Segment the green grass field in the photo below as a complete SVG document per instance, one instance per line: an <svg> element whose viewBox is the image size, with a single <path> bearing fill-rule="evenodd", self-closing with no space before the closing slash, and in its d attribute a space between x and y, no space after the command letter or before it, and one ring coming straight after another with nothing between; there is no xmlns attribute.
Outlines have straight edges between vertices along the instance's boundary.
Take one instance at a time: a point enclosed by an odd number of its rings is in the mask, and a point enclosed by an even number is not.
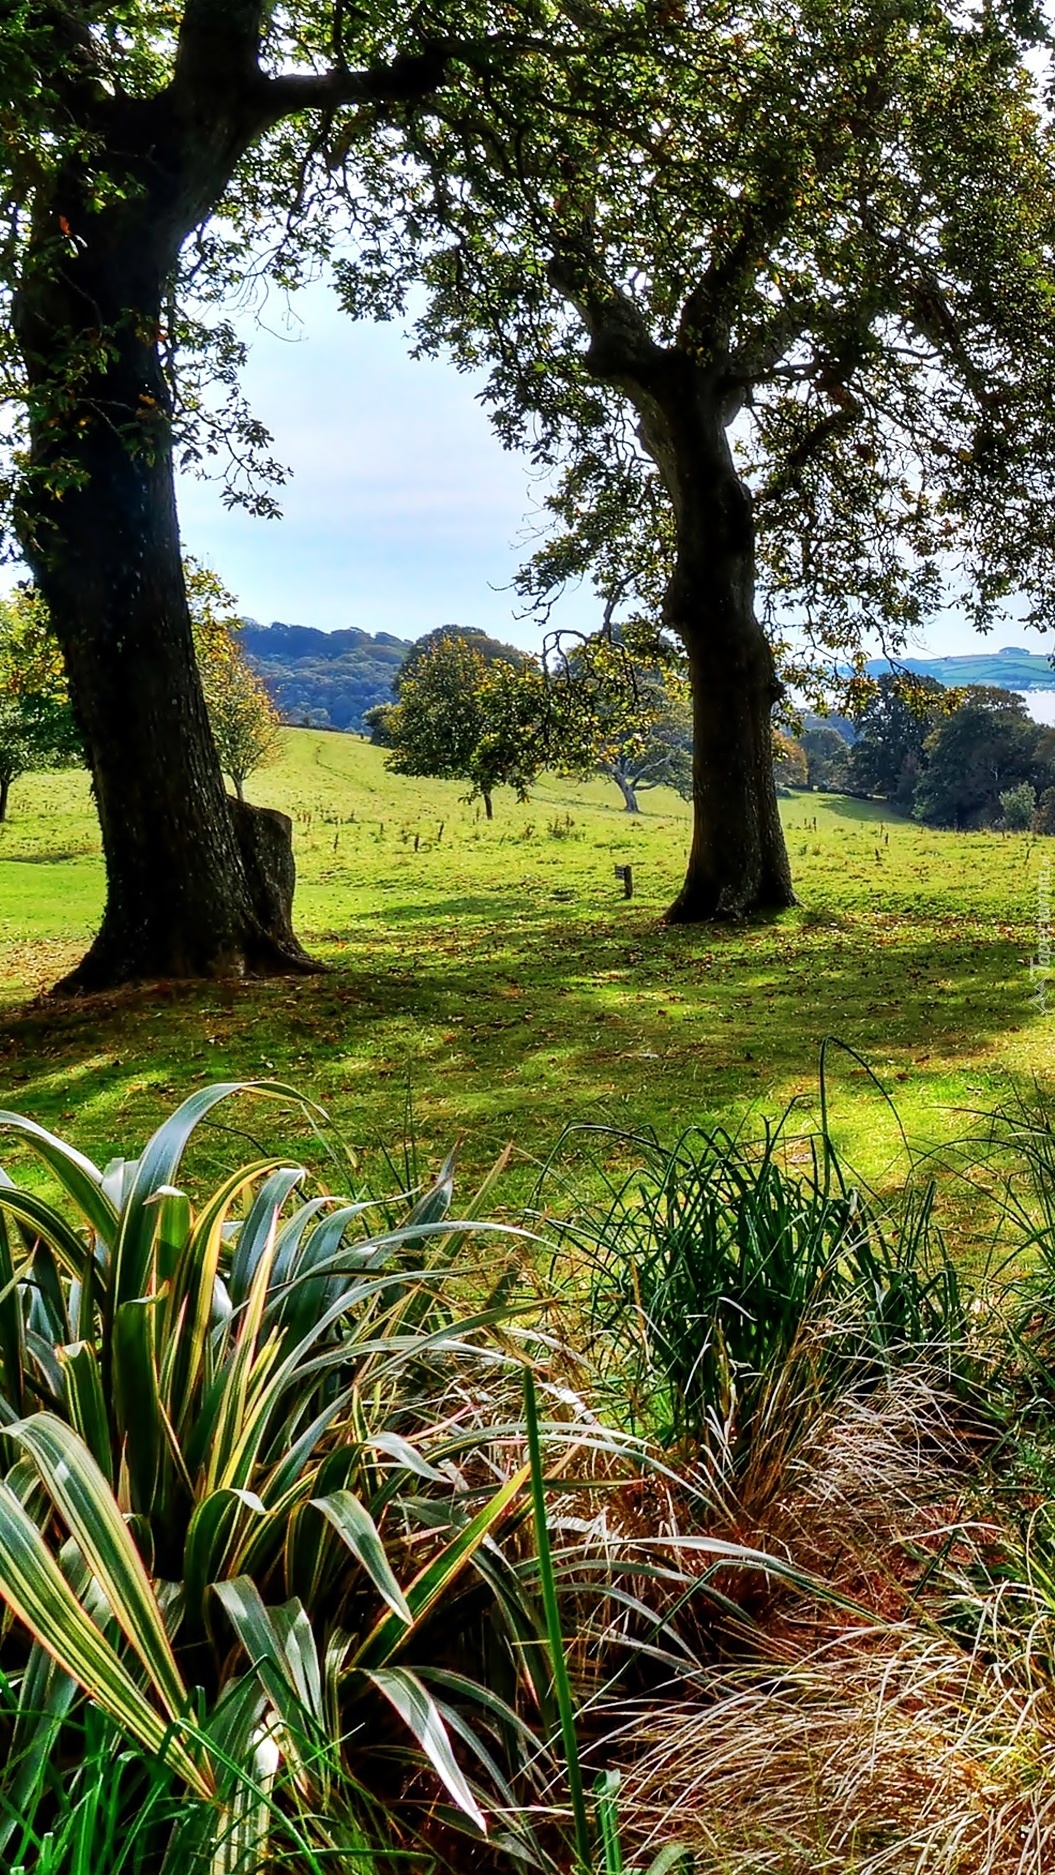
<svg viewBox="0 0 1055 1875"><path fill-rule="evenodd" d="M1038 880L1050 848L1026 836L939 834L893 818L881 804L804 794L783 804L801 906L771 924L729 929L663 929L658 918L681 880L689 811L674 795L645 795L639 820L626 815L613 787L545 780L525 807L501 794L490 826L453 785L390 776L379 752L354 737L290 730L283 762L255 779L249 794L293 813L299 872L298 929L331 971L308 981L150 987L77 1003L33 1000L81 954L102 904L102 873L88 787L81 773L28 777L13 789L9 824L0 831L0 1102L30 1114L100 1157L134 1150L162 1113L203 1080L270 1077L291 1081L328 1107L348 1141L368 1154L411 1131L426 1162L461 1137L467 1170L481 1169L511 1139L520 1155L519 1189L570 1121L654 1126L667 1136L693 1122L773 1112L796 1100L806 1125L816 1118L818 1050L834 1034L864 1056L891 1095L912 1144L945 1150L1006 1092L1008 1075L1048 1077L1055 1007L1046 1015L1033 1002ZM899 1128L863 1068L848 1055L831 1059L830 1093L835 1135L869 1176L881 1180L898 1168ZM263 1141L289 1126L256 1108L246 1124ZM633 863L636 895L626 903L613 867Z"/></svg>

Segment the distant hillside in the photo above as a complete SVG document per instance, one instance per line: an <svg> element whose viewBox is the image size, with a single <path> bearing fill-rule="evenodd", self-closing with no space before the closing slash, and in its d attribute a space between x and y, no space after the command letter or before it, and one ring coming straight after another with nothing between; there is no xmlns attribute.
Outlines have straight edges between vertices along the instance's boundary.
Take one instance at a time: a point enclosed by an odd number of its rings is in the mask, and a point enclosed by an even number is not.
<svg viewBox="0 0 1055 1875"><path fill-rule="evenodd" d="M378 703L391 701L393 679L411 648L411 642L386 633L371 634L354 628L330 632L279 622L265 626L247 619L239 635L241 645L268 688L283 718L288 722L355 731L363 730L363 713Z"/></svg>
<svg viewBox="0 0 1055 1875"><path fill-rule="evenodd" d="M1055 672L1048 657L1017 647L1006 647L998 650L932 659L905 657L897 661L901 667L933 679L946 686L977 685L995 686L1016 691L1055 690ZM867 669L870 675L881 675L891 668L887 659L876 659L868 662Z"/></svg>

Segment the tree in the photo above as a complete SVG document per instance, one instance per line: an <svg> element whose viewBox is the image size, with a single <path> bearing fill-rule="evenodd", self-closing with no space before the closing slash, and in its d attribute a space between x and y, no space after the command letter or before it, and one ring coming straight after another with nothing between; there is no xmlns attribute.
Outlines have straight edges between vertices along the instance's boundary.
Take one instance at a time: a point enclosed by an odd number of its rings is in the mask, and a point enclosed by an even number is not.
<svg viewBox="0 0 1055 1875"><path fill-rule="evenodd" d="M1001 795L1023 786L1046 786L1050 778L1037 754L1043 732L1028 716L1021 697L995 687L970 687L963 692L963 703L932 730L924 746L928 763L915 788L915 817L925 824L963 829L993 824L1001 815Z"/></svg>
<svg viewBox="0 0 1055 1875"><path fill-rule="evenodd" d="M6 820L10 788L23 773L77 763L82 757L69 703L59 650L50 632L44 605L30 587L23 586L8 600L0 602L0 824Z"/></svg>
<svg viewBox="0 0 1055 1875"><path fill-rule="evenodd" d="M391 725L398 707L396 703L381 702L364 712L363 720L369 730L371 743L375 746L390 748L393 740L392 736Z"/></svg>
<svg viewBox="0 0 1055 1875"><path fill-rule="evenodd" d="M619 789L627 812L639 813L638 793L660 786L671 788L687 801L692 799L692 724L684 682L674 668L643 664L626 646L600 633L586 640L572 658L557 660L563 666L561 680L553 685L548 729L551 765L567 773L599 773L611 779Z"/></svg>
<svg viewBox="0 0 1055 1875"><path fill-rule="evenodd" d="M598 765L599 772L613 780L622 794L626 811L636 814L640 811L637 794L659 786L671 788L685 800L692 800L692 730L690 712L685 704L658 697L646 710L637 729L629 731Z"/></svg>
<svg viewBox="0 0 1055 1875"><path fill-rule="evenodd" d="M1022 782L1001 793L999 798L1004 824L1011 831L1026 831L1031 827L1037 803L1036 788L1030 782Z"/></svg>
<svg viewBox="0 0 1055 1875"><path fill-rule="evenodd" d="M212 736L222 770L233 781L238 801L244 804L244 782L253 771L278 759L282 750L279 715L263 682L251 668L235 636L240 625L235 600L210 569L189 558L184 566L194 645Z"/></svg>
<svg viewBox="0 0 1055 1875"><path fill-rule="evenodd" d="M385 727L392 743L387 765L398 773L466 781L469 800L482 796L488 821L493 818L493 793L499 785L510 785L522 801L545 761L544 728L546 717L545 682L537 667L526 663L518 669L499 659L488 665L481 651L461 635L447 634L432 643L401 683L399 703L388 714Z"/></svg>
<svg viewBox="0 0 1055 1875"><path fill-rule="evenodd" d="M516 669L524 668L535 662L529 654L517 647L495 638L481 629L450 624L445 624L425 634L414 643L394 675L391 686L394 697L399 700L404 680L415 673L417 667L439 644L451 639L458 639L476 651L487 666L500 661Z"/></svg>
<svg viewBox="0 0 1055 1875"><path fill-rule="evenodd" d="M1055 835L1055 786L1049 786L1044 788L1039 797L1031 824L1033 832L1049 837Z"/></svg>
<svg viewBox="0 0 1055 1875"><path fill-rule="evenodd" d="M845 791L848 784L850 750L845 739L834 729L822 723L804 728L801 741L807 760L808 785L812 788L837 792Z"/></svg>
<svg viewBox="0 0 1055 1875"><path fill-rule="evenodd" d="M438 86L455 57L488 57L487 0L454 9L437 32L421 13L302 0L276 11L259 0L191 0L163 9L132 0L117 10L93 0L26 0L0 16L0 95L4 209L0 272L6 322L0 334L6 390L22 404L20 446L8 491L21 550L44 597L65 661L73 707L90 764L106 862L107 896L100 932L70 983L83 989L138 976L305 969L309 964L291 929L291 829L284 817L227 801L193 653L174 498L174 458L206 464L232 443L229 493L266 512L274 500L237 474L266 458L267 435L237 401L238 339L216 308L226 288L258 277L266 246L276 275L287 288L326 250L330 213L325 201L355 140L382 134ZM500 10L493 56L509 60L514 42ZM531 2L518 10L517 37L530 37L537 22Z"/></svg>
<svg viewBox="0 0 1055 1875"><path fill-rule="evenodd" d="M779 789L806 788L809 784L808 765L805 751L800 740L774 728L773 735L773 752L774 778Z"/></svg>
<svg viewBox="0 0 1055 1875"><path fill-rule="evenodd" d="M855 793L883 795L904 813L911 812L916 784L926 763L925 743L949 698L935 679L902 673L882 674L856 715L857 736L849 755L849 783Z"/></svg>
<svg viewBox="0 0 1055 1875"><path fill-rule="evenodd" d="M815 0L788 10L749 0L731 10L698 0L645 11L633 45L612 34L557 69L539 64L533 108L523 69L480 94L454 85L409 130L416 163L370 161L363 187L379 208L342 286L350 310L370 309L415 248L432 297L418 337L490 372L487 394L502 435L564 474L550 500L557 535L524 579L544 604L563 580L595 566L603 597L623 583L630 604L661 583L663 618L687 648L694 712L694 829L685 884L668 916L676 920L731 916L788 905L793 892L772 774L770 720L784 671L797 679L817 667L791 643L792 624L823 664L862 666L861 634L880 626L893 649L956 587L980 625L1017 589L1037 622L1053 616L1055 311L1050 265L1052 162L1022 46L1045 30L1028 10Z"/></svg>
<svg viewBox="0 0 1055 1875"><path fill-rule="evenodd" d="M233 781L238 802L244 802L244 784L250 773L279 759L282 752L280 720L265 686L248 665L243 655L234 646L232 658L221 667L214 666L203 672L203 688L213 738L222 769Z"/></svg>

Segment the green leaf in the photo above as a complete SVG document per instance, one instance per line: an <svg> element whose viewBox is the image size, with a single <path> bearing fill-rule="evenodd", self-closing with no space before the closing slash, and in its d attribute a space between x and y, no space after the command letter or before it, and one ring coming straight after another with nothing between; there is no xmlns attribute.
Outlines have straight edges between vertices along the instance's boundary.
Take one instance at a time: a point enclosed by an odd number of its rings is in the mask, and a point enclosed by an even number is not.
<svg viewBox="0 0 1055 1875"><path fill-rule="evenodd" d="M385 1602L400 1620L409 1626L415 1617L390 1566L381 1536L371 1515L351 1491L341 1489L324 1497L311 1500L312 1506L326 1517L361 1564Z"/></svg>
<svg viewBox="0 0 1055 1875"><path fill-rule="evenodd" d="M366 1676L386 1697L412 1732L454 1802L476 1825L483 1834L487 1834L487 1823L455 1758L448 1733L437 1705L418 1677L407 1669L396 1667L369 1671Z"/></svg>
<svg viewBox="0 0 1055 1875"><path fill-rule="evenodd" d="M221 1082L195 1092L157 1129L143 1150L124 1206L113 1270L113 1307L144 1294L158 1221L156 1207L150 1203L161 1188L173 1186L184 1151L195 1128L221 1100L243 1092L284 1099L325 1119L320 1110L290 1088L274 1082Z"/></svg>
<svg viewBox="0 0 1055 1875"><path fill-rule="evenodd" d="M11 1251L10 1237L2 1209L0 1209L0 1360L3 1366L4 1395L10 1408L18 1415L23 1409L24 1371L24 1328L18 1287L22 1270L16 1271Z"/></svg>
<svg viewBox="0 0 1055 1875"><path fill-rule="evenodd" d="M73 1426L99 1466L109 1486L113 1487L112 1459L109 1429L99 1363L94 1347L86 1341L81 1341L58 1349L58 1360L65 1376L67 1401Z"/></svg>
<svg viewBox="0 0 1055 1875"><path fill-rule="evenodd" d="M290 1194L306 1176L304 1168L280 1167L265 1180L240 1228L231 1267L230 1290L233 1303L237 1306L247 1299L257 1263L273 1236L276 1220Z"/></svg>
<svg viewBox="0 0 1055 1875"><path fill-rule="evenodd" d="M103 1175L89 1159L30 1119L7 1111L0 1111L0 1128L15 1132L43 1159L84 1218L108 1246L113 1244L118 1230L118 1214L103 1190Z"/></svg>
<svg viewBox="0 0 1055 1875"><path fill-rule="evenodd" d="M246 1575L212 1585L246 1654L261 1677L284 1722L299 1735L305 1734L305 1722L321 1725L323 1717L321 1676L313 1634L299 1600L275 1609L267 1609L255 1584Z"/></svg>
<svg viewBox="0 0 1055 1875"><path fill-rule="evenodd" d="M186 1708L187 1696L144 1565L106 1480L87 1447L67 1426L50 1414L40 1412L8 1429L8 1436L20 1443L32 1458L51 1497L102 1586L113 1615L148 1674L171 1719L179 1718Z"/></svg>
<svg viewBox="0 0 1055 1875"><path fill-rule="evenodd" d="M91 1249L55 1208L37 1195L17 1189L0 1176L0 1211L13 1217L47 1242L71 1276L79 1280L91 1255Z"/></svg>
<svg viewBox="0 0 1055 1875"><path fill-rule="evenodd" d="M151 1707L106 1638L92 1622L66 1582L39 1531L7 1484L0 1483L0 1592L12 1610L54 1659L111 1717L151 1753L163 1758L202 1798L211 1796L212 1784L204 1769L193 1761L168 1724Z"/></svg>

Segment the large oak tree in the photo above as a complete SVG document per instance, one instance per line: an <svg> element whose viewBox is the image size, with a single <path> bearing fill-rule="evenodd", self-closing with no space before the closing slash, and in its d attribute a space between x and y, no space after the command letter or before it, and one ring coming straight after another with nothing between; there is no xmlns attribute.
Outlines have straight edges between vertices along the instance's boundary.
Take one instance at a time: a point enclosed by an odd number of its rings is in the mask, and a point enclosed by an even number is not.
<svg viewBox="0 0 1055 1875"><path fill-rule="evenodd" d="M451 60L507 56L508 46L485 5L466 0L454 22L419 8L404 16L389 3L264 5L264 0L191 0L161 7L137 0L27 0L0 10L0 112L4 214L0 253L2 387L18 431L7 490L16 539L40 589L66 661L70 692L90 764L106 859L107 895L101 930L72 982L86 988L134 977L308 968L291 924L292 866L288 821L227 799L193 656L174 495L174 449L203 460L230 442L241 465L267 439L234 402L224 409L205 381L232 382L239 351L230 325L194 310L218 300L228 280L263 266L293 284L324 246L321 196L355 139L378 136L442 82ZM516 9L516 32L527 34L532 6Z"/></svg>
<svg viewBox="0 0 1055 1875"><path fill-rule="evenodd" d="M582 0L595 37L580 59L529 62L473 91L453 85L409 132L412 161L370 151L358 179L359 260L343 270L350 310L386 310L400 263L407 283L423 271L433 294L420 339L490 373L488 395L502 435L561 473L551 502L557 529L524 578L544 599L560 581L593 570L603 599L621 586L633 606L662 590L662 619L687 648L695 721L694 832L685 883L669 915L683 921L785 907L793 890L773 784L770 726L783 675L803 682L822 665L861 665L869 631L895 651L935 607L960 602L984 628L1016 594L1035 624L1050 622L1055 591L1055 300L1050 129L1025 54L1042 31L1025 8L928 0L673 0L628 9L636 36L605 36L599 14Z"/></svg>

